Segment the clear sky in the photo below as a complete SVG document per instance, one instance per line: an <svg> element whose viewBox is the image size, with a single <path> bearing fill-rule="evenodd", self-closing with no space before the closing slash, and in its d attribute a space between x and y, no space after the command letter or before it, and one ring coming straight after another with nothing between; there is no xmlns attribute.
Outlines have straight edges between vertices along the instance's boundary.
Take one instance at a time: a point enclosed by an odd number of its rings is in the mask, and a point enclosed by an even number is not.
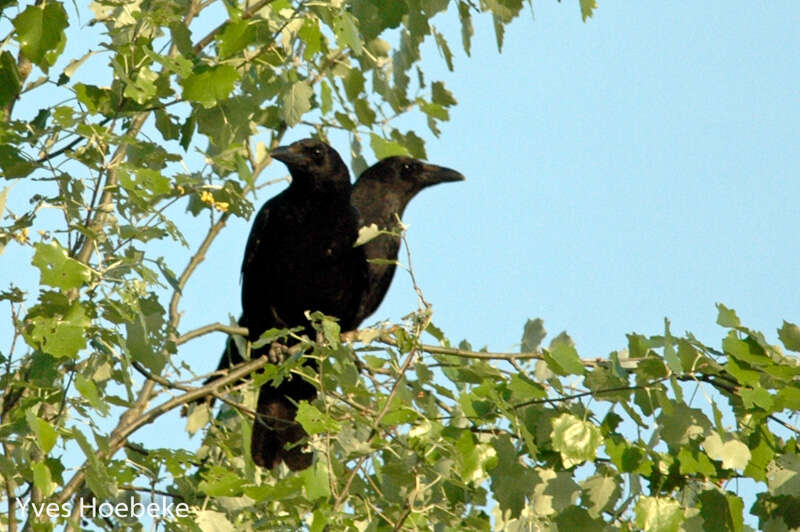
<svg viewBox="0 0 800 532"><path fill-rule="evenodd" d="M792 2L680 2L658 7L638 2L601 2L592 19L582 24L577 1L558 2L538 1L507 29L503 54L498 54L490 17L477 17L471 59L462 53L458 20L453 11L434 19L456 53L454 73L449 73L430 38L422 50L428 80L443 79L459 101L436 139L418 118L401 122L426 137L429 160L462 171L468 181L423 191L405 212L416 275L427 298L435 305L434 321L453 340L467 339L475 346L504 351L516 348L526 318L541 317L552 336L566 329L583 357L603 356L626 345L625 333L659 334L667 316L676 335L688 331L717 347L724 332L715 323L717 301L736 309L745 324L762 330L773 344L783 319L800 323L800 256L796 239L800 221L800 12ZM250 222L234 221L216 243L185 291L183 331L239 314L239 269ZM400 318L417 307L407 276L399 272L389 295L372 320ZM219 334L182 348L179 357L202 373L214 368L224 340ZM13 242L2 255L3 271L23 254ZM262 176L265 181L286 174L283 165L275 165ZM307 136L308 129L298 128L287 135L287 142ZM334 147L346 154L347 138L333 138ZM192 243L203 235L189 232ZM163 425L149 429L163 435ZM261 201L274 193L265 189ZM4 317L0 331L9 330Z"/></svg>

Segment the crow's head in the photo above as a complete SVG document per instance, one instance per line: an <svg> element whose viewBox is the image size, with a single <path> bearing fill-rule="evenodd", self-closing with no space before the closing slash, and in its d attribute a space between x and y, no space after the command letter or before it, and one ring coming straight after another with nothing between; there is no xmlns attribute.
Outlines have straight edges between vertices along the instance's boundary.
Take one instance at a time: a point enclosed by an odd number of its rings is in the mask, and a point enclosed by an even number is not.
<svg viewBox="0 0 800 532"><path fill-rule="evenodd" d="M354 190L354 200L360 210L371 208L365 204L375 202L382 204L382 214L386 215L387 206L391 205L392 216L396 214L402 216L404 209L413 197L424 188L441 183L466 180L462 174L452 169L427 163L410 157L402 156L392 156L382 160L363 172L356 183Z"/></svg>
<svg viewBox="0 0 800 532"><path fill-rule="evenodd" d="M292 177L292 182L302 186L327 186L332 185L349 186L349 173L346 166L337 152L327 144L317 139L305 139L286 146L282 146L275 149L270 153L271 157L284 163L288 168Z"/></svg>

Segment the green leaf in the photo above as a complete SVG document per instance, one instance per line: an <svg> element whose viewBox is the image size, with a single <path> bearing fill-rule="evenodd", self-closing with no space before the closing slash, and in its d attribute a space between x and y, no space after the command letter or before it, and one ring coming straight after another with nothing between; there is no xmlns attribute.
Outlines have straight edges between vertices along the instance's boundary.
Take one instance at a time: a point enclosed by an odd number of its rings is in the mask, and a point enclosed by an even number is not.
<svg viewBox="0 0 800 532"><path fill-rule="evenodd" d="M77 301L65 308L51 309L45 308L44 311L53 310L53 315L33 317L33 328L30 333L30 338L35 342L39 343L42 351L55 357L75 357L79 351L85 347L86 343L85 329L91 325L91 321L87 316L84 307Z"/></svg>
<svg viewBox="0 0 800 532"><path fill-rule="evenodd" d="M739 392L746 409L752 409L755 405L766 411L771 412L775 401L775 397L762 387L755 387L757 388L743 389Z"/></svg>
<svg viewBox="0 0 800 532"><path fill-rule="evenodd" d="M50 470L44 462L35 462L32 466L34 485L41 491L43 496L47 497L52 494L57 484L53 482Z"/></svg>
<svg viewBox="0 0 800 532"><path fill-rule="evenodd" d="M701 475L707 478L714 478L716 474L716 469L714 465L705 453L702 452L693 445L688 446L681 446L677 456L679 463L679 470L682 475Z"/></svg>
<svg viewBox="0 0 800 532"><path fill-rule="evenodd" d="M186 425L185 429L188 434L193 435L200 429L206 426L210 420L210 409L203 403L194 406L187 417Z"/></svg>
<svg viewBox="0 0 800 532"><path fill-rule="evenodd" d="M463 48L468 57L471 55L471 40L474 33L474 28L473 28L469 4L465 2L461 1L458 6L459 18L461 25L461 32Z"/></svg>
<svg viewBox="0 0 800 532"><path fill-rule="evenodd" d="M752 369L750 365L744 362L739 362L736 358L730 357L724 366L724 369L737 379L740 384L747 386L760 386L761 373Z"/></svg>
<svg viewBox="0 0 800 532"><path fill-rule="evenodd" d="M112 113L114 105L113 100L114 96L111 90L81 83L74 83L74 89L78 100L82 103L93 113ZM73 121L70 116L68 121L66 116L59 118L60 114L72 113L72 109L66 109L62 108L55 115L56 121L60 120L62 126L66 127Z"/></svg>
<svg viewBox="0 0 800 532"><path fill-rule="evenodd" d="M156 126L157 128L164 138L166 140L176 140L180 138L180 126L172 120L173 117L168 113L162 109L155 109Z"/></svg>
<svg viewBox="0 0 800 532"><path fill-rule="evenodd" d="M360 246L368 242L381 235L382 231L378 228L377 224L373 223L373 224L359 228L358 238L354 244L353 243L354 247Z"/></svg>
<svg viewBox="0 0 800 532"><path fill-rule="evenodd" d="M244 478L239 477L236 472L218 465L214 465L202 474L203 480L199 482L197 488L210 497L226 497L237 496L242 493L242 489L246 482Z"/></svg>
<svg viewBox="0 0 800 532"><path fill-rule="evenodd" d="M492 19L495 32L497 48L499 53L502 53L502 49L504 41L505 27L504 27L502 19L496 15L493 15Z"/></svg>
<svg viewBox="0 0 800 532"><path fill-rule="evenodd" d="M353 0L351 4L352 6L352 12L358 20L359 26L366 42L372 41L386 29L397 27L402 21L402 17L409 11L409 6L405 0Z"/></svg>
<svg viewBox="0 0 800 532"><path fill-rule="evenodd" d="M587 508L591 517L599 517L603 511L609 511L613 508L621 493L620 484L620 479L614 477L599 475L595 475L585 480L581 484L588 502Z"/></svg>
<svg viewBox="0 0 800 532"><path fill-rule="evenodd" d="M566 333L562 332L560 335L553 339L548 350L545 350L543 354L547 363L549 368L554 372L560 375L568 375L570 374L581 375L585 373L585 368L582 363L571 339Z"/></svg>
<svg viewBox="0 0 800 532"><path fill-rule="evenodd" d="M22 86L22 82L13 55L7 51L3 51L0 55L0 108L3 108L16 99Z"/></svg>
<svg viewBox="0 0 800 532"><path fill-rule="evenodd" d="M585 23L587 19L592 17L593 11L597 8L597 4L596 0L580 0L580 7L582 19Z"/></svg>
<svg viewBox="0 0 800 532"><path fill-rule="evenodd" d="M583 421L571 414L563 414L553 421L553 428L551 435L554 449L560 453L565 468L569 468L587 461L594 460L599 446L602 441L602 436L598 427L589 422Z"/></svg>
<svg viewBox="0 0 800 532"><path fill-rule="evenodd" d="M109 411L109 407L107 403L101 399L100 395L94 382L85 378L82 374L77 374L75 378L75 385L80 394L90 403L92 407L99 411L104 416L108 415Z"/></svg>
<svg viewBox="0 0 800 532"><path fill-rule="evenodd" d="M420 159L427 159L424 140L418 136L412 131L407 132L406 134L402 134L399 130L393 129L391 133L392 139L406 148L409 152L411 156Z"/></svg>
<svg viewBox="0 0 800 532"><path fill-rule="evenodd" d="M85 435L76 428L73 427L72 434L85 456L89 464L89 468L87 471L87 483L92 492L98 497L107 498L111 497L112 491L116 491L116 485L112 480L109 474L109 470L103 466L97 456L97 452L91 445Z"/></svg>
<svg viewBox="0 0 800 532"><path fill-rule="evenodd" d="M491 471L491 483L492 491L501 509L510 511L511 517L518 517L525 504L527 494L531 493L535 482L535 473L522 465L517 458L517 452L508 435L503 434L494 440L494 449L498 464Z"/></svg>
<svg viewBox="0 0 800 532"><path fill-rule="evenodd" d="M751 435L748 443L751 454L751 459L744 471L744 475L761 482L766 482L767 478L768 465L774 457L775 453L772 448L763 428L763 427Z"/></svg>
<svg viewBox="0 0 800 532"><path fill-rule="evenodd" d="M780 411L786 409L794 411L800 410L800 388L792 386L788 387L784 387L779 390L775 401L776 411Z"/></svg>
<svg viewBox="0 0 800 532"><path fill-rule="evenodd" d="M785 454L780 456L767 466L767 484L772 495L779 496L784 495L794 497L800 492L800 456L793 454Z"/></svg>
<svg viewBox="0 0 800 532"><path fill-rule="evenodd" d="M522 0L485 0L486 4L497 19L505 23L511 22L519 13L523 6Z"/></svg>
<svg viewBox="0 0 800 532"><path fill-rule="evenodd" d="M315 461L311 467L304 470L300 475L303 479L307 500L312 501L330 497L331 493L330 491L329 472L326 461Z"/></svg>
<svg viewBox="0 0 800 532"><path fill-rule="evenodd" d="M340 343L341 326L335 321L326 317L322 319L321 325L325 338L331 346L338 346Z"/></svg>
<svg viewBox="0 0 800 532"><path fill-rule="evenodd" d="M142 312L138 312L135 318L130 321L125 323L126 329L126 346L134 360L141 363L151 371L157 375L161 373L166 363L166 357L161 353L157 353L154 348L154 342L150 341L148 335L150 332L158 329L158 324L152 322L156 315Z"/></svg>
<svg viewBox="0 0 800 532"><path fill-rule="evenodd" d="M226 99L233 89L236 82L239 78L239 74L235 68L229 65L220 65L209 68L198 69L189 76L180 81L183 91L183 99L196 102L207 108L215 106L218 101Z"/></svg>
<svg viewBox="0 0 800 532"><path fill-rule="evenodd" d="M26 411L26 418L28 426L35 433L37 445L41 450L45 454L49 453L57 441L57 434L52 425L45 420L37 416L30 409Z"/></svg>
<svg viewBox="0 0 800 532"><path fill-rule="evenodd" d="M485 470L494 466L494 459L496 455L495 449L490 445L477 442L469 431L461 431L460 435L455 445L459 455L460 466L458 472L463 481L469 483L473 482L478 483L486 479Z"/></svg>
<svg viewBox="0 0 800 532"><path fill-rule="evenodd" d="M226 59L239 52L251 44L255 33L252 21L248 20L239 20L235 21L229 21L221 32L217 36L217 40L219 44L219 54L222 59Z"/></svg>
<svg viewBox="0 0 800 532"><path fill-rule="evenodd" d="M718 302L717 307L718 311L717 324L723 327L732 328L740 327L741 325L740 321L735 311L726 307L726 306Z"/></svg>
<svg viewBox="0 0 800 532"><path fill-rule="evenodd" d="M444 83L440 81L432 83L432 101L446 107L452 106L458 104L452 93L446 89Z"/></svg>
<svg viewBox="0 0 800 532"><path fill-rule="evenodd" d="M656 419L661 428L662 436L667 443L675 447L687 444L690 439L694 439L705 433L711 426L710 421L700 409L689 408L684 403L677 403L668 413L665 409Z"/></svg>
<svg viewBox="0 0 800 532"><path fill-rule="evenodd" d="M547 395L546 390L539 384L532 381L523 375L517 374L515 373L511 378L508 384L508 388L512 393L514 398L521 401L536 399L544 399Z"/></svg>
<svg viewBox="0 0 800 532"><path fill-rule="evenodd" d="M558 513L553 519L559 530L605 530L605 523L597 516L592 516L586 509L576 506L571 506Z"/></svg>
<svg viewBox="0 0 800 532"><path fill-rule="evenodd" d="M671 334L669 326L670 326L670 321L666 318L664 318L665 324L664 345L663 354L668 366L673 373L680 374L683 370L680 359L675 351L675 341Z"/></svg>
<svg viewBox="0 0 800 532"><path fill-rule="evenodd" d="M329 114L333 107L332 94L331 89L327 82L323 80L321 83L321 110L322 114Z"/></svg>
<svg viewBox="0 0 800 532"><path fill-rule="evenodd" d="M320 30L319 23L313 18L310 17L305 19L303 25L298 32L298 38L305 43L305 48L303 52L303 58L307 61L312 60L315 54L316 54L323 50L323 46L324 38Z"/></svg>
<svg viewBox="0 0 800 532"><path fill-rule="evenodd" d="M370 106L367 100L363 99L356 99L353 103L355 113L360 123L366 126L371 126L376 121L376 113Z"/></svg>
<svg viewBox="0 0 800 532"><path fill-rule="evenodd" d="M520 352L527 353L532 353L537 351L541 342L546 336L546 331L543 325L543 321L540 317L535 319L528 319L524 327L521 343Z"/></svg>
<svg viewBox="0 0 800 532"><path fill-rule="evenodd" d="M209 510L199 510L194 517L194 520L198 528L203 532L234 532L236 529L232 523L227 518L225 514L217 511Z"/></svg>
<svg viewBox="0 0 800 532"><path fill-rule="evenodd" d="M77 69L82 65L90 58L99 52L99 50L90 50L80 57L69 62L67 66L65 67L62 75L68 80L72 77Z"/></svg>
<svg viewBox="0 0 800 532"><path fill-rule="evenodd" d="M435 30L433 30L434 39L441 54L445 60L447 66L449 71L451 72L454 70L453 59L453 55L445 38L442 34Z"/></svg>
<svg viewBox="0 0 800 532"><path fill-rule="evenodd" d="M172 41L176 46L181 55L185 58L189 58L194 55L193 44L191 41L191 34L186 24L182 20L179 22L174 22L169 25L169 30Z"/></svg>
<svg viewBox="0 0 800 532"><path fill-rule="evenodd" d="M663 497L641 497L635 507L635 524L640 528L650 532L678 532L684 519L684 514L679 502L675 499Z"/></svg>
<svg viewBox="0 0 800 532"><path fill-rule="evenodd" d="M342 80L347 98L352 101L356 99L364 90L365 86L365 79L360 70L354 68L349 70L347 74Z"/></svg>
<svg viewBox="0 0 800 532"><path fill-rule="evenodd" d="M37 167L34 163L21 156L21 152L15 147L7 144L5 145L0 144L0 169L3 171L0 174L3 178L10 179L24 177L31 173Z"/></svg>
<svg viewBox="0 0 800 532"><path fill-rule="evenodd" d="M779 338L786 348L791 351L800 352L800 327L793 323L784 321L782 327L778 331Z"/></svg>
<svg viewBox="0 0 800 532"><path fill-rule="evenodd" d="M743 361L749 365L757 367L759 366L772 365L772 361L766 354L761 346L750 338L743 340L738 340L736 331L730 331L722 343L723 350L732 357L739 361Z"/></svg>
<svg viewBox="0 0 800 532"><path fill-rule="evenodd" d="M370 145L376 157L380 160L384 159L384 158L396 155L404 155L408 156L409 152L406 148L395 142L386 140L379 136L373 133L370 133Z"/></svg>
<svg viewBox="0 0 800 532"><path fill-rule="evenodd" d="M282 117L288 126L294 126L300 121L303 115L311 109L311 98L313 94L313 90L306 81L299 81L291 85L282 95Z"/></svg>
<svg viewBox="0 0 800 532"><path fill-rule="evenodd" d="M723 493L715 490L707 490L700 494L698 498L701 506L701 515L704 521L703 525L706 530L728 530L738 532L743 531L743 501L738 497L727 492Z"/></svg>
<svg viewBox="0 0 800 532"><path fill-rule="evenodd" d="M124 96L133 100L139 104L142 105L155 97L157 92L156 81L159 75L146 66L144 66L137 71L135 75L125 87Z"/></svg>
<svg viewBox="0 0 800 532"><path fill-rule="evenodd" d="M538 478L531 499L536 515L550 515L561 512L574 506L581 490L579 485L573 479L573 473L566 471L558 471L551 469L537 469L536 473Z"/></svg>
<svg viewBox="0 0 800 532"><path fill-rule="evenodd" d="M708 455L712 459L722 461L722 466L727 469L744 469L747 465L751 458L750 450L745 444L735 439L731 439L723 443L720 435L716 432L712 432L702 443Z"/></svg>
<svg viewBox="0 0 800 532"><path fill-rule="evenodd" d="M60 246L54 239L47 243L36 243L34 256L31 263L41 271L41 283L67 290L80 287L91 279L91 270L83 264L69 257L65 249Z"/></svg>
<svg viewBox="0 0 800 532"><path fill-rule="evenodd" d="M356 129L356 125L350 118L347 114L340 112L335 112L334 114L340 126L345 129L352 131Z"/></svg>
<svg viewBox="0 0 800 532"><path fill-rule="evenodd" d="M34 6L29 6L12 21L17 34L21 52L32 62L46 72L55 61L55 57L47 57L48 52L54 51L63 46L64 35L63 30L68 26L67 15L61 3L51 2L44 5Z"/></svg>
<svg viewBox="0 0 800 532"><path fill-rule="evenodd" d="M296 417L296 421L300 423L309 435L320 433L336 433L341 430L341 426L335 419L320 411L314 406L304 400L299 402Z"/></svg>
<svg viewBox="0 0 800 532"><path fill-rule="evenodd" d="M337 42L341 48L350 47L356 56L361 55L363 43L360 37L356 21L352 14L345 12L341 12L333 19L333 30L336 36Z"/></svg>

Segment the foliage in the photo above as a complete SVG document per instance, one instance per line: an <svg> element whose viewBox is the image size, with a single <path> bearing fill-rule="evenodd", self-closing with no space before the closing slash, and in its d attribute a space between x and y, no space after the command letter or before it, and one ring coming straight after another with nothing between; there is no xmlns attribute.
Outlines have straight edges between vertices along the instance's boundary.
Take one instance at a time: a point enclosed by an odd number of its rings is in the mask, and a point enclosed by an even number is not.
<svg viewBox="0 0 800 532"><path fill-rule="evenodd" d="M456 100L441 81L428 82L419 65L421 45L429 35L450 70L454 54L432 20L438 13L459 18L463 50L470 54L473 16L491 15L498 47L502 47L505 28L523 10L522 0L368 2L261 0L249 5L154 0L93 2L90 23L68 3L0 1L6 38L0 56L0 170L8 185L0 190L0 252L29 255L41 282L35 287L3 286L0 298L10 306L14 334L8 351L0 354L3 528L47 530L59 524L107 529L140 529L145 525L133 516L86 516L80 502L148 502L163 495L190 508L190 516L157 514L160 526L170 530L299 529L319 530L608 528L662 530L743 529L744 504L737 485L748 480L761 489L752 511L764 529L800 528L796 429L783 418L800 406L797 359L740 324L734 312L720 305L718 322L729 330L718 350L688 335L629 336L627 347L603 359L582 359L565 333L540 346L546 335L541 319L525 324L520 354L492 354L449 344L424 303L400 328L362 330L354 343L344 343L330 320L320 319L320 341L302 343L305 355L322 359L320 375L306 375L321 388L318 401L300 404L298 416L316 453L313 467L300 473L269 472L253 466L248 445L257 385L303 370L296 359L278 369L261 359L248 360L208 387L179 360L184 347L214 330L241 335L243 330L216 324L189 332L180 328L181 302L186 283L231 216L249 218L260 174L270 162L267 154L293 126L310 125L324 139L333 129L349 132L352 170L363 170L365 140L378 158L401 152L424 158L426 145L418 133L396 129L393 120L407 112L421 113L435 136ZM189 408L186 430L204 434L199 450L135 439L138 429L210 393L225 403L215 414L205 405ZM69 42L100 27L105 36L82 56L64 57ZM787 321L778 332L785 349L800 350L800 329ZM108 86L86 69L104 57ZM161 243L179 243L185 256L160 255ZM196 249L190 249L187 228L206 230ZM183 205L195 220L181 227L174 212ZM582 18L590 16L596 3L580 0ZM225 390L243 375L253 375L252 383ZM14 115L27 104L31 119ZM426 334L439 345L422 344ZM40 511L52 502L55 514Z"/></svg>

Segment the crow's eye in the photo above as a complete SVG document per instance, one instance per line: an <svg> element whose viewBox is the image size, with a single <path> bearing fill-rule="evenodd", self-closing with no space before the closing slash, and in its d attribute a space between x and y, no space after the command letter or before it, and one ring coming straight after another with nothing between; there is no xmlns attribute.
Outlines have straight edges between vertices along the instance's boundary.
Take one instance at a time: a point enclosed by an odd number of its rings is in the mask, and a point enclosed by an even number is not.
<svg viewBox="0 0 800 532"><path fill-rule="evenodd" d="M313 159L317 162L321 162L324 158L324 153L322 149L318 147L313 149L312 154Z"/></svg>
<svg viewBox="0 0 800 532"><path fill-rule="evenodd" d="M406 174L410 173L412 169L412 166L408 163L404 163L402 167L403 172Z"/></svg>

